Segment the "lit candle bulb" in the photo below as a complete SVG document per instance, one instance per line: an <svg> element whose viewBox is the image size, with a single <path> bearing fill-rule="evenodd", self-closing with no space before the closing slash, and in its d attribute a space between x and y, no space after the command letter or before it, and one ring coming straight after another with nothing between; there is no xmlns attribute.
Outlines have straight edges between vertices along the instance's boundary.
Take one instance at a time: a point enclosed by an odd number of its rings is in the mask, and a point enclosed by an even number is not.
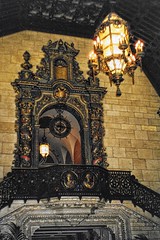
<svg viewBox="0 0 160 240"><path fill-rule="evenodd" d="M93 63L95 63L97 57L95 53L94 52L93 50L89 55L89 60Z"/></svg>
<svg viewBox="0 0 160 240"><path fill-rule="evenodd" d="M93 42L95 42L94 45L96 48L97 49L101 49L102 47L102 42L99 37L100 36L97 36L95 41Z"/></svg>
<svg viewBox="0 0 160 240"><path fill-rule="evenodd" d="M94 46L98 45L97 44L96 40L93 41Z"/></svg>
<svg viewBox="0 0 160 240"><path fill-rule="evenodd" d="M97 42L98 46L100 43L100 39L101 38L97 37Z"/></svg>
<svg viewBox="0 0 160 240"><path fill-rule="evenodd" d="M125 34L123 34L121 33L119 41L120 44L126 44L126 39Z"/></svg>
<svg viewBox="0 0 160 240"><path fill-rule="evenodd" d="M123 50L127 49L128 45L126 39L126 35L122 33L121 32L119 39L119 49Z"/></svg>
<svg viewBox="0 0 160 240"><path fill-rule="evenodd" d="M94 47L94 51L96 51L97 45L97 41L95 39L93 42Z"/></svg>
<svg viewBox="0 0 160 240"><path fill-rule="evenodd" d="M131 64L132 62L132 64L135 63L135 59L136 60L134 55L132 54L130 54L130 56L128 58L129 63Z"/></svg>
<svg viewBox="0 0 160 240"><path fill-rule="evenodd" d="M135 48L137 53L142 52L143 52L143 48L144 44L142 41L138 40L136 43Z"/></svg>

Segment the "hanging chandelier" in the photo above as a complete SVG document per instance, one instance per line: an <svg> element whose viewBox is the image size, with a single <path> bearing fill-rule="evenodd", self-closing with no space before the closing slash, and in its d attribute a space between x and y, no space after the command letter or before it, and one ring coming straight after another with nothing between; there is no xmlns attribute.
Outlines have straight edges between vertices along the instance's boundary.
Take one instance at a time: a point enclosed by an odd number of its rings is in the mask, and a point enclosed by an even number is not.
<svg viewBox="0 0 160 240"><path fill-rule="evenodd" d="M119 96L121 95L120 85L123 80L123 75L127 73L131 76L134 84L134 72L137 67L138 66L142 67L142 57L144 56L143 47L143 41L138 40L133 49L131 51L130 36L127 22L121 18L115 13L111 12L110 14L106 16L106 17L101 24L97 29L95 33L94 40L94 51L90 54L88 63L89 67L92 71L93 75L97 75L100 71L104 73L109 76L110 81L111 85L114 83L117 87L116 95Z"/></svg>

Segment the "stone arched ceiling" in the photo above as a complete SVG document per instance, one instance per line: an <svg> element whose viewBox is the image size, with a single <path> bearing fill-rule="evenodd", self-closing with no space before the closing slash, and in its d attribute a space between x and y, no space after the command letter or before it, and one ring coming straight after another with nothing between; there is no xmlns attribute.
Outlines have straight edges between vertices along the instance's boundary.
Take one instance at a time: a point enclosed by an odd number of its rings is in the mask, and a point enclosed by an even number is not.
<svg viewBox="0 0 160 240"><path fill-rule="evenodd" d="M160 95L160 21L160 0L144 0L146 1L138 0L131 1L125 0L51 0L1 0L0 5L0 36L3 36L23 30L29 30L54 33L89 38L93 38L95 30L99 24L110 11L113 10L128 22L130 26L131 33L133 33L135 40L139 38L143 40L145 44L145 57L143 60L143 70L150 80L157 93Z"/></svg>

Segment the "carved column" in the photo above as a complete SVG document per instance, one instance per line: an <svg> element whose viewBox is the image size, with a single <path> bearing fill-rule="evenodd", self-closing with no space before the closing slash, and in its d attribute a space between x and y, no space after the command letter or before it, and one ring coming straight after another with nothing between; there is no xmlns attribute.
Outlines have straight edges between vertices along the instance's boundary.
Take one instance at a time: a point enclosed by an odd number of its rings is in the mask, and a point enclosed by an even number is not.
<svg viewBox="0 0 160 240"><path fill-rule="evenodd" d="M17 119L16 124L17 138L17 142L15 152L15 167L29 167L32 165L31 161L32 157L31 152L32 154L32 142L33 132L32 134L33 126L33 114L34 102L36 95L34 89L34 88L37 83L34 78L34 73L30 70L32 66L29 62L30 58L30 54L26 51L23 55L24 61L25 62L21 64L22 69L19 73L19 78L15 80L12 84L17 94L16 99Z"/></svg>
<svg viewBox="0 0 160 240"><path fill-rule="evenodd" d="M86 158L86 164L91 164L92 163L92 159L91 148L89 140L90 138L89 134L89 130L88 127L86 128L84 128L84 143L85 149L84 150Z"/></svg>
<svg viewBox="0 0 160 240"><path fill-rule="evenodd" d="M32 102L24 102L26 101L19 103L20 107L20 137L19 141L20 151L20 158L21 166L23 166L23 167L27 166L27 167L31 165L31 153L32 145L31 147L32 135L32 125L31 118L33 109L33 105Z"/></svg>
<svg viewBox="0 0 160 240"><path fill-rule="evenodd" d="M34 133L33 148L34 153L33 157L34 159L33 163L33 167L38 167L39 163L39 139L38 141L39 137L39 125L35 125L34 129Z"/></svg>
<svg viewBox="0 0 160 240"><path fill-rule="evenodd" d="M98 164L96 163L102 162L102 153L103 149L102 138L103 134L102 129L102 123L101 119L102 115L102 110L100 105L96 106L92 106L90 111L91 125L91 132L92 144L92 148L93 164Z"/></svg>

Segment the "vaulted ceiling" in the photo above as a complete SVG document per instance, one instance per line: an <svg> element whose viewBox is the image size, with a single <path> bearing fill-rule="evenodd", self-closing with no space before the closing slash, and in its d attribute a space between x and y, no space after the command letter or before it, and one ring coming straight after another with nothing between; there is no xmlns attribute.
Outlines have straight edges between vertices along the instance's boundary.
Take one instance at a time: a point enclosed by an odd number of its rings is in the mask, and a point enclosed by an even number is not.
<svg viewBox="0 0 160 240"><path fill-rule="evenodd" d="M135 40L139 38L143 40L145 44L145 56L143 60L143 70L150 80L157 93L160 95L160 21L160 0L135 0L131 1L127 0L56 0L0 0L0 36L3 36L23 30L29 30L54 33L89 38L93 38L95 30L107 14L112 10L114 10L121 17L127 21L130 26L130 30L133 35Z"/></svg>

